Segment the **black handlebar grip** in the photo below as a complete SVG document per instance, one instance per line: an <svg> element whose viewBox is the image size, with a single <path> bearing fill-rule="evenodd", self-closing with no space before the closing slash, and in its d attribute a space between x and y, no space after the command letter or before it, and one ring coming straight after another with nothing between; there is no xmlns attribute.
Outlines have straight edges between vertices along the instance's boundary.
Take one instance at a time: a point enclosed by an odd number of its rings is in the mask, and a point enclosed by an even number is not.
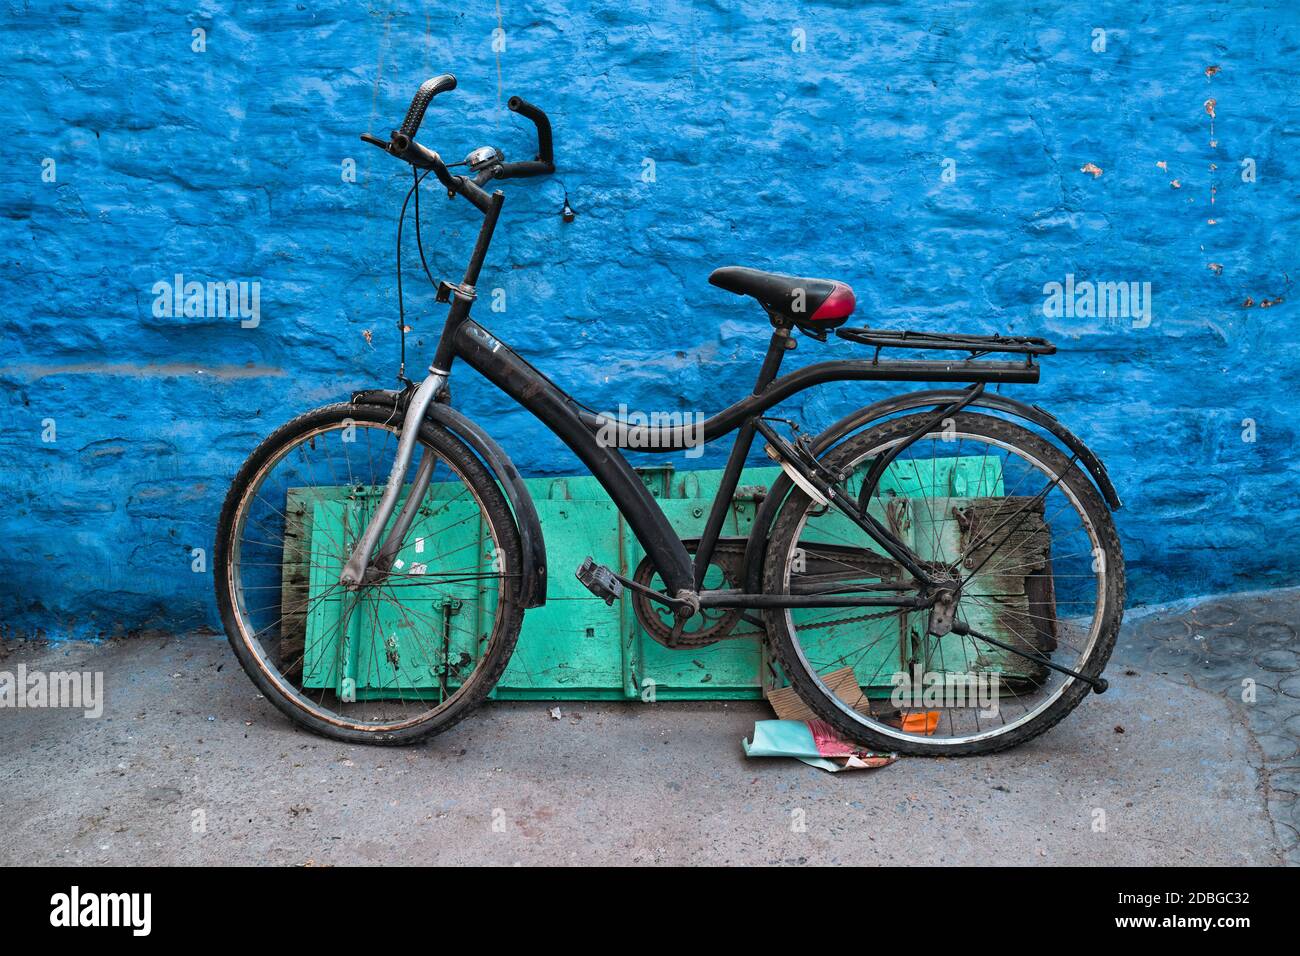
<svg viewBox="0 0 1300 956"><path fill-rule="evenodd" d="M516 96L512 96L507 103L509 109L530 119L537 126L539 152L537 160L548 166L550 173L554 171L552 132L549 119L541 109Z"/></svg>
<svg viewBox="0 0 1300 956"><path fill-rule="evenodd" d="M390 145L389 152L401 159L420 169L432 170L443 185L450 189L454 188L454 179L438 154L399 132L394 132Z"/></svg>
<svg viewBox="0 0 1300 956"><path fill-rule="evenodd" d="M429 103L437 94L455 89L457 85L457 81L453 74L444 74L425 81L420 87L413 99L399 131L412 139L418 131Z"/></svg>

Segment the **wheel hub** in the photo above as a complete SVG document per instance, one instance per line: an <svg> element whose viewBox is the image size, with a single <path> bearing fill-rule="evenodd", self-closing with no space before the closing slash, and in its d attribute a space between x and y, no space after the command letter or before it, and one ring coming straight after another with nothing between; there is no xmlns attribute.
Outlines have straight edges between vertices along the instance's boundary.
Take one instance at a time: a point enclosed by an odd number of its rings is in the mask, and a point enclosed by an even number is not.
<svg viewBox="0 0 1300 956"><path fill-rule="evenodd" d="M943 636L951 632L961 593L961 580L954 575L946 575L936 579L929 595L932 602L927 632L934 636Z"/></svg>

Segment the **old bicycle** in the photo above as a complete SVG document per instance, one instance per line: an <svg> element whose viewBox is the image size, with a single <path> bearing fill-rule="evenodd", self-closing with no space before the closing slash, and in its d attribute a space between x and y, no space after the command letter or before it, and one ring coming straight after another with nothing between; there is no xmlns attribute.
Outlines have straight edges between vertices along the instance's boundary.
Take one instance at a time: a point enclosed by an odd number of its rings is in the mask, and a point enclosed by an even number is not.
<svg viewBox="0 0 1300 956"><path fill-rule="evenodd" d="M1101 462L1075 435L1042 409L987 390L989 384L1034 384L1052 344L1041 338L894 331L846 326L857 304L847 284L730 266L711 273L712 285L759 302L771 333L752 393L692 428L672 427L648 448L635 427L582 406L471 316L480 275L505 199L489 182L548 175L555 171L550 121L541 110L515 96L507 105L537 127L536 158L509 163L495 146L470 151L461 176L415 138L431 99L457 85L447 74L422 84L400 128L386 139L362 138L413 167L418 234L419 179L429 175L481 213L482 222L462 279L437 282L437 299L450 306L426 377L396 390L374 389L297 417L271 434L242 466L227 496L216 535L216 593L228 637L245 671L273 703L298 723L341 740L397 744L448 728L485 700L511 657L526 609L546 602L548 573L543 529L524 481L496 440L450 405L449 381L458 364L470 367L528 411L568 446L608 492L645 554L630 575L588 561L574 571L594 597L631 602L639 625L668 647L689 648L733 638L741 620L762 627L784 679L833 730L870 748L912 754L955 755L998 751L1043 733L1106 682L1102 675L1120 625L1124 595L1123 556L1110 512L1121 504ZM668 453L690 447L735 434L720 486L698 538L678 535L621 452L629 447ZM805 389L836 381L923 382L943 386L889 397L857 409L815 436L770 411ZM756 441L780 468L745 539L720 534L740 473ZM865 357L821 362L779 375L797 333L807 340L866 348ZM944 694L974 677L997 682L996 708L949 700ZM946 358L889 357L921 351Z"/></svg>

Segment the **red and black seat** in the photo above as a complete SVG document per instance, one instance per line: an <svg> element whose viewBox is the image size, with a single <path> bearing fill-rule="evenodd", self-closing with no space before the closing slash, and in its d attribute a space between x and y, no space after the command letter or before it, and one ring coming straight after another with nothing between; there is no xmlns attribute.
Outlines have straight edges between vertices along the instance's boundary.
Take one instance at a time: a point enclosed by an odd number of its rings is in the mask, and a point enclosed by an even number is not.
<svg viewBox="0 0 1300 956"><path fill-rule="evenodd" d="M752 296L770 312L783 316L807 331L818 335L842 325L854 311L856 303L853 291L847 284L834 280L791 276L742 267L731 266L717 269L709 276L709 283L736 294Z"/></svg>

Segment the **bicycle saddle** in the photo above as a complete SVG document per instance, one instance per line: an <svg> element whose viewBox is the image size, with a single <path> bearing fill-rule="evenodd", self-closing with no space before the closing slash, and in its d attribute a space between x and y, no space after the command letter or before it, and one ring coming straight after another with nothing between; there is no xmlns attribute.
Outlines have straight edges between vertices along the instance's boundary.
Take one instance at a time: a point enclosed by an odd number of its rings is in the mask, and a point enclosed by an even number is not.
<svg viewBox="0 0 1300 956"><path fill-rule="evenodd" d="M730 292L753 297L769 310L780 314L816 333L842 325L854 311L856 300L852 289L845 283L827 279L798 277L735 266L715 269L709 277L709 283Z"/></svg>

